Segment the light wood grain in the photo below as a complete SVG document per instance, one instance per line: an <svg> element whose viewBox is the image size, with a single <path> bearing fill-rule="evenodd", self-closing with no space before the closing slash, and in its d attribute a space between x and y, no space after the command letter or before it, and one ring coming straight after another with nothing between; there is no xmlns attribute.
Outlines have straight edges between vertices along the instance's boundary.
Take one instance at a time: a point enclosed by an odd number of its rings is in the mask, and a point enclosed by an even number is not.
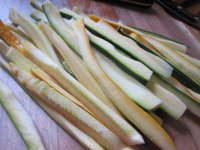
<svg viewBox="0 0 200 150"><path fill-rule="evenodd" d="M150 9L145 11L134 8L127 8L116 5L112 5L98 1L82 0L53 0L51 1L60 8L64 6L71 8L77 6L83 11L88 14L91 13L117 21L121 19L125 24L138 27L166 35L186 44L190 47L188 50L188 54L197 58L200 58L200 32L181 22L176 20L167 14L161 7L156 4ZM41 108L37 106L34 102L16 83L3 69L0 69L0 79L4 81L13 91L16 96L30 115L34 122L40 134L47 150L80 150L84 148L77 142L53 121L46 114ZM200 150L200 119L194 116L187 111L180 120L176 121L170 118L166 115L162 113L158 114L164 119L164 126L176 143L178 150ZM26 149L24 144L12 124L4 110L0 107L0 150L21 150ZM28 0L0 0L0 18L6 22L10 22L8 18L8 12L10 7L13 7L20 11L28 16L31 11L31 7ZM146 144L138 147L142 150L153 150L157 148L146 139Z"/></svg>

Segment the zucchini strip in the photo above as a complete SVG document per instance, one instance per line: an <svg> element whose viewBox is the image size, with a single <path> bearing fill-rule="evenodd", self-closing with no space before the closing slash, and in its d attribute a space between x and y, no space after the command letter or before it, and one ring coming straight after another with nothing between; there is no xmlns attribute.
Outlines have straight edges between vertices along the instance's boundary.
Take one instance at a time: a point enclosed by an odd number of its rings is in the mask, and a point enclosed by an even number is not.
<svg viewBox="0 0 200 150"><path fill-rule="evenodd" d="M69 47L73 50L80 56L81 56L80 53L79 48L76 41L77 40L75 35L74 34L72 30L70 30L68 26L64 21L61 16L59 11L48 1L46 1L42 6L45 14L49 22L53 28L62 39L67 43Z"/></svg>
<svg viewBox="0 0 200 150"><path fill-rule="evenodd" d="M86 63L91 72L98 82L101 87L103 87L103 89L106 94L119 110L139 129L154 143L159 147L163 149L169 150L174 150L175 148L173 141L171 138L163 128L147 113L132 101L103 71L97 62L94 53L91 48L90 45L88 37L84 27L84 22L82 18L74 23L73 28L75 32L79 42L80 51L81 51L84 62Z"/></svg>
<svg viewBox="0 0 200 150"><path fill-rule="evenodd" d="M45 81L52 87L59 91L59 92L78 105L92 114L92 112L90 111L82 104L70 94L66 91L62 90L57 84L57 82L42 70L36 65L27 59L22 55L15 50L16 49L10 48L4 43L5 42L0 41L0 51L7 60L17 64L19 66L25 70L29 72L32 70L35 74L36 75L41 78Z"/></svg>
<svg viewBox="0 0 200 150"><path fill-rule="evenodd" d="M51 58L60 66L62 66L59 61L53 49L53 48L46 37L45 36L38 28L35 24L26 17L23 15L19 13L14 9L10 9L9 13L9 17L12 22L17 24L23 28L29 36L40 49Z"/></svg>
<svg viewBox="0 0 200 150"><path fill-rule="evenodd" d="M159 98L158 98L144 86L132 77L124 72L119 68L110 60L98 52L99 51L94 50L94 51L97 61L101 67L102 69L121 89L122 90L128 95L131 100L135 102L140 106L148 111L153 110L159 107L162 102Z"/></svg>
<svg viewBox="0 0 200 150"><path fill-rule="evenodd" d="M28 149L33 150L37 149L40 150L45 150L44 146L40 137L39 134L34 126L34 125L28 114L20 103L16 98L10 89L0 80L0 102L6 111L15 127L18 131L25 143Z"/></svg>
<svg viewBox="0 0 200 150"><path fill-rule="evenodd" d="M35 9L31 12L30 16L38 22L40 21L47 22L48 22L48 21L44 13L36 9Z"/></svg>
<svg viewBox="0 0 200 150"><path fill-rule="evenodd" d="M181 91L166 81L155 75L153 75L151 80L160 85L164 88L169 91L175 95L181 100L184 102L190 112L191 112L195 115L199 117L200 117L200 104L197 102L191 97Z"/></svg>
<svg viewBox="0 0 200 150"><path fill-rule="evenodd" d="M136 78L143 83L145 83L149 81L153 72L151 70L141 63L125 56L120 53L113 45L106 41L94 35L88 31L87 32L88 36L92 44L100 51L104 54L109 56L120 66L126 71L132 75Z"/></svg>
<svg viewBox="0 0 200 150"><path fill-rule="evenodd" d="M77 126L82 130L92 137L97 141L103 146L108 149L115 149L120 150L124 148L128 148L118 137L109 130L102 124L99 122L88 113L78 106L60 94L50 87L44 82L33 76L30 78L24 78L24 81L22 82L31 93L35 94L61 114ZM22 79L21 75L24 76L31 76L29 73L18 68L17 73L18 78ZM25 74L29 74L30 75L23 75Z"/></svg>
<svg viewBox="0 0 200 150"><path fill-rule="evenodd" d="M167 60L175 69L175 73L174 75L180 79L179 81L186 85L188 87L189 87L195 91L199 93L200 93L200 69L198 68L190 62L185 59L176 52L170 49L163 44L156 40L152 38L142 36L146 39L144 40L146 40L156 48L157 52ZM179 78L183 78L183 76L185 80L184 81Z"/></svg>
<svg viewBox="0 0 200 150"><path fill-rule="evenodd" d="M42 7L42 3L41 3L37 0L30 0L30 3L33 8L37 9L37 10L42 12L43 11Z"/></svg>
<svg viewBox="0 0 200 150"><path fill-rule="evenodd" d="M78 141L82 146L88 150L103 150L105 149L101 146L92 138L75 126L55 110L48 105L43 102L42 101L40 98L35 95L34 94L34 99L47 114L60 126L68 133Z"/></svg>
<svg viewBox="0 0 200 150"><path fill-rule="evenodd" d="M111 109L119 114L121 114L120 113L110 101L106 96L101 88L93 77L87 69L82 61L68 46L63 40L63 39L58 36L52 29L45 24L43 23L39 23L39 26L40 28L44 33L52 44L53 44L63 57L65 61L70 68L73 73L78 80L83 85L92 93L96 96Z"/></svg>
<svg viewBox="0 0 200 150"><path fill-rule="evenodd" d="M164 77L168 78L170 77L172 72L166 71L164 68L157 64L157 63L154 58L150 57L147 54L147 52L138 46L135 42L128 38L124 36L119 33L113 28L108 24L102 21L97 23L90 19L85 17L84 19L86 27L90 29L91 31L96 33L97 34L110 42L124 51L130 55L143 63L147 66L153 71L159 74ZM66 8L60 10L61 13L72 17L75 19L84 18L74 12L69 10Z"/></svg>
<svg viewBox="0 0 200 150"><path fill-rule="evenodd" d="M65 71L57 65L50 59L47 57L39 50L35 47L29 43L27 43L23 45L23 54L39 66L50 75L63 86L63 88L70 92L71 93L76 97L89 109L97 116L99 120L117 135L125 142L130 145L136 144L140 144L144 142L142 138L138 132L126 122L123 118L113 111L100 100L90 92L82 85L70 75Z"/></svg>
<svg viewBox="0 0 200 150"><path fill-rule="evenodd" d="M118 29L120 26L125 32L129 33L133 33L132 32L142 35L149 36L153 38L154 38L167 46L172 49L176 51L178 51L182 53L186 53L187 47L187 46L179 42L169 38L162 35L145 30L133 27L131 27L124 25L123 24L108 20L109 19L102 18L95 15L89 15L89 18L96 22L100 21L101 20L102 20L111 25L113 28ZM65 15L64 11L63 13L63 17ZM62 10L61 13L62 15Z"/></svg>
<svg viewBox="0 0 200 150"><path fill-rule="evenodd" d="M180 53L179 51L178 55L179 54L184 58L189 61L193 64L200 69L200 60L192 57L186 54Z"/></svg>
<svg viewBox="0 0 200 150"><path fill-rule="evenodd" d="M187 108L185 104L176 96L172 93L167 90L160 85L155 82L151 81L149 83L148 81L147 87L157 96L163 100L163 102L160 107L163 110L173 118L177 120L178 119L183 115Z"/></svg>

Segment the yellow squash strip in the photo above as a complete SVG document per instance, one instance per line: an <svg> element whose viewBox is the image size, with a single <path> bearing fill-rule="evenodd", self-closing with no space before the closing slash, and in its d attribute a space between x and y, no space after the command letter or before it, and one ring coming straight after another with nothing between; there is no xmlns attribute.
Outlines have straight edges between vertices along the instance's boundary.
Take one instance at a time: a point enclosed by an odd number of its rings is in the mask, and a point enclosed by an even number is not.
<svg viewBox="0 0 200 150"><path fill-rule="evenodd" d="M94 116L94 114L81 103L80 102L79 100L78 100L69 93L63 89L58 85L54 82L51 80L47 78L49 77L45 74L44 73L44 72L39 69L31 69L31 71L33 74L35 76L45 82L50 86L56 90L58 92L64 96L69 99L76 104L87 111L88 112Z"/></svg>
<svg viewBox="0 0 200 150"><path fill-rule="evenodd" d="M12 46L20 51L22 50L22 46L21 43L14 35L7 27L0 19L0 37L6 41L10 46Z"/></svg>
<svg viewBox="0 0 200 150"><path fill-rule="evenodd" d="M39 50L35 47L29 43L27 43L23 45L23 54L28 58L39 66L56 80L63 86L63 88L70 92L71 94L77 98L89 109L97 116L100 121L117 135L125 142L130 145L136 144L140 144L144 142L142 138L139 134L135 134L138 132L119 115L113 111L100 100L90 92L82 85L68 73L57 65L55 63Z"/></svg>
<svg viewBox="0 0 200 150"><path fill-rule="evenodd" d="M82 61L69 47L59 35L44 23L39 23L39 26L40 28L44 33L52 44L53 44L63 57L65 61L70 68L70 69L78 80L83 85L91 92L101 100L110 108L114 111L120 114L119 112L106 96L96 81L87 69Z"/></svg>
<svg viewBox="0 0 200 150"><path fill-rule="evenodd" d="M54 51L52 46L49 42L47 38L45 36L40 30L31 20L15 10L15 9L11 8L9 12L9 17L12 22L16 24L17 24L23 28L28 35L41 50L48 56L52 59L61 67L63 67L62 66L59 61Z"/></svg>
<svg viewBox="0 0 200 150"><path fill-rule="evenodd" d="M100 143L101 145L107 149L112 150L112 149L121 150L126 149L131 150L131 148L129 148L114 134L103 125L94 118L88 113L78 106L60 94L52 88L48 86L49 85L39 79L34 77L34 76L27 72L18 68L16 76L17 75L18 76L26 88L32 93L36 95L41 98L44 102L48 104L58 112L61 114L68 120L85 132L90 136ZM33 76L30 78L24 78L24 82L21 76L25 77L28 76Z"/></svg>
<svg viewBox="0 0 200 150"><path fill-rule="evenodd" d="M138 106L128 98L128 96L121 91L119 87L112 82L112 81L101 69L95 58L94 53L91 48L90 45L84 26L84 23L82 19L78 20L74 24L73 28L77 36L79 42L79 46L82 53L82 56L84 61L88 66L91 72L97 80L100 85L103 89L106 94L112 101L119 110L139 129L154 143L159 147L164 150L175 150L175 146L174 143L171 138L167 133L149 114L144 111Z"/></svg>
<svg viewBox="0 0 200 150"><path fill-rule="evenodd" d="M102 147L93 139L78 128L75 126L70 122L54 109L47 104L48 103L43 102L43 100L35 94L31 93L28 89L23 86L23 89L31 96L33 100L35 100L40 107L59 125L67 132L71 135L82 145L87 149L90 150L96 149L99 150L103 150L104 148ZM23 83L24 85L24 81L26 81L32 77L31 74L27 74L21 70L20 72L19 70L19 66L13 63L10 63L9 71L8 69L7 71L13 75L17 76L14 78L19 81L21 83L21 87ZM8 62L7 65L9 66Z"/></svg>

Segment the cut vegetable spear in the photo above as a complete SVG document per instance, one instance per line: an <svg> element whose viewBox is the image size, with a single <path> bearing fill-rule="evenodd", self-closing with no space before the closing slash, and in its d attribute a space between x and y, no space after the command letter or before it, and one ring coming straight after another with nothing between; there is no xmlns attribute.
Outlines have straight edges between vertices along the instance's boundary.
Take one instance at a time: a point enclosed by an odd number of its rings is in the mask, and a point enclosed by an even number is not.
<svg viewBox="0 0 200 150"><path fill-rule="evenodd" d="M143 108L149 111L158 108L162 102L159 98L158 98L144 86L135 79L126 73L124 72L119 68L110 60L98 52L99 51L94 50L94 51L96 58L102 69L110 78L111 79L126 93L129 97L130 98Z"/></svg>
<svg viewBox="0 0 200 150"><path fill-rule="evenodd" d="M97 141L103 146L108 149L116 149L120 150L123 149L128 148L120 139L103 125L94 118L88 113L72 102L60 94L50 87L44 82L33 76L30 78L26 78L22 79L22 77L31 76L31 74L18 68L16 75L19 77L22 82L31 93L35 94L41 98L41 99L52 107L60 113L65 117L71 122L77 126L82 130L92 137ZM30 74L28 75L23 75L25 74Z"/></svg>
<svg viewBox="0 0 200 150"><path fill-rule="evenodd" d="M41 139L32 121L29 116L20 103L16 98L10 89L0 80L0 102L5 110L8 114L11 120L15 127L18 131L23 139L28 149L33 150L45 150Z"/></svg>
<svg viewBox="0 0 200 150"><path fill-rule="evenodd" d="M78 80L83 85L91 92L101 100L110 108L114 111L120 114L119 112L106 96L96 81L87 69L85 65L82 61L68 46L63 40L63 39L58 36L52 29L45 24L43 23L39 23L39 26L44 33L52 44L53 44L63 57L65 61L70 68L70 69Z"/></svg>
<svg viewBox="0 0 200 150"><path fill-rule="evenodd" d="M84 61L87 65L91 72L98 82L99 84L103 89L106 94L119 110L139 129L154 143L159 147L164 150L174 150L175 148L174 144L172 140L165 130L155 121L152 117L133 102L131 100L110 78L104 73L99 65L96 60L93 52L90 46L89 40L87 36L87 34L84 27L84 23L82 19L81 19L74 23L73 28L77 36L79 43L80 50Z"/></svg>
<svg viewBox="0 0 200 150"><path fill-rule="evenodd" d="M38 47L46 54L51 58L60 66L62 66L59 61L53 49L53 48L46 37L45 36L38 28L33 22L23 15L19 13L14 9L10 9L9 16L9 17L13 23L15 23L21 26L31 38Z"/></svg>
<svg viewBox="0 0 200 150"><path fill-rule="evenodd" d="M182 83L186 85L188 87L199 93L200 93L200 69L198 68L190 62L181 56L176 52L170 49L166 46L158 41L152 38L145 36L143 36L145 40L147 40L151 45L155 47L156 51L164 58L175 68L174 72L174 76Z"/></svg>
<svg viewBox="0 0 200 150"><path fill-rule="evenodd" d="M132 127L120 116L113 111L100 100L90 92L76 80L72 77L68 73L58 66L55 63L39 50L29 43L27 43L23 45L23 54L39 66L56 80L62 85L64 89L65 89L71 93L76 97L89 109L97 116L99 120L117 135L125 142L130 145L143 143L143 140L140 134Z"/></svg>

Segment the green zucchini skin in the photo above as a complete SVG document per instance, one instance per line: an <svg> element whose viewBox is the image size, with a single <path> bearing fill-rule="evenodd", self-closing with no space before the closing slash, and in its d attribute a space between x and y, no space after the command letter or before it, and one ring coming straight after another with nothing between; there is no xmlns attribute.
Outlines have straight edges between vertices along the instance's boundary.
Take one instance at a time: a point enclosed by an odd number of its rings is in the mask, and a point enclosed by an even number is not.
<svg viewBox="0 0 200 150"><path fill-rule="evenodd" d="M153 75L152 78L152 80L156 82L169 91L175 95L183 101L186 105L189 111L196 115L196 116L200 117L200 104L193 99L189 96L184 93L175 87L171 84L166 81L160 77L156 75Z"/></svg>
<svg viewBox="0 0 200 150"><path fill-rule="evenodd" d="M158 56L166 61L172 66L173 66L174 69L172 73L172 76L179 80L179 82L180 82L184 85L196 92L199 93L200 93L200 86L194 81L188 77L177 68L176 67L175 65L168 60L163 57L158 53L154 50L150 48L138 40L130 36L124 32L123 31L122 29L117 30L122 34L126 36L134 41L142 48L149 52Z"/></svg>

